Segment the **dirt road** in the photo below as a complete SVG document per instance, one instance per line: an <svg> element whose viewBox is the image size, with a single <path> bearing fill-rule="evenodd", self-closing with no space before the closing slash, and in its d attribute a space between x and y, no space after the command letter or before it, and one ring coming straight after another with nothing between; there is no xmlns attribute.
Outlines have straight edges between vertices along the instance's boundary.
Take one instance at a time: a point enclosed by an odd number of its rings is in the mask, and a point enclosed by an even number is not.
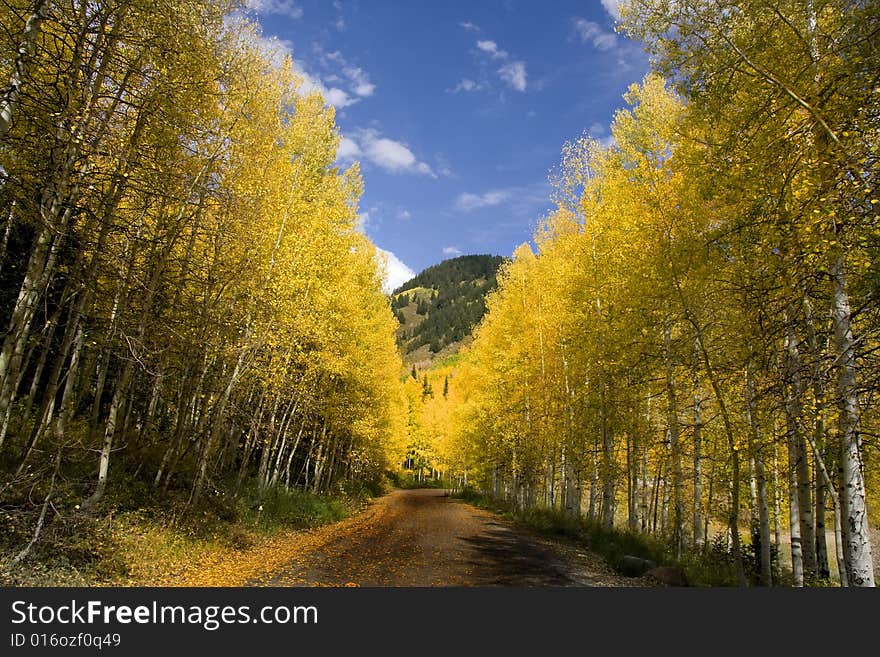
<svg viewBox="0 0 880 657"><path fill-rule="evenodd" d="M640 582L618 576L598 557L574 546L549 540L514 527L497 516L445 496L444 491L423 489L393 492L375 501L363 512L344 521L320 530L297 557L282 567L248 583L255 586L463 586L479 585L530 586L631 586Z"/></svg>

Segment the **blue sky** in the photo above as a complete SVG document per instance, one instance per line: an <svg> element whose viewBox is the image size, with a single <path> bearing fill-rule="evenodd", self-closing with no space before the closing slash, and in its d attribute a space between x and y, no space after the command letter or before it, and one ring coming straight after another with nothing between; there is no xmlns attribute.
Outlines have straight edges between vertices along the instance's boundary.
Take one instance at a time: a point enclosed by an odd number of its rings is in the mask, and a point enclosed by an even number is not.
<svg viewBox="0 0 880 657"><path fill-rule="evenodd" d="M365 190L359 207L364 231L388 256L391 288L429 265L459 254L482 253L508 255L529 238L541 217L550 209L548 174L559 162L562 145L586 132L599 139L607 138L609 124L629 84L640 81L649 67L640 46L613 32L618 0L555 1L495 0L481 2L374 0L248 0L249 14L261 23L264 36L277 49L292 52L296 68L305 76L305 89L319 89L334 108L343 139L338 158L340 165L360 161Z"/></svg>

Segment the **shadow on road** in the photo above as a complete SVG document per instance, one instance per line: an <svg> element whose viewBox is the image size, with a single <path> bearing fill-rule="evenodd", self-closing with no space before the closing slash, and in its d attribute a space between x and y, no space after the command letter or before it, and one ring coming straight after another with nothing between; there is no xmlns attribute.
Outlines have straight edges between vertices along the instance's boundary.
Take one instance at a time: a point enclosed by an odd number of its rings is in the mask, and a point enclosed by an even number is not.
<svg viewBox="0 0 880 657"><path fill-rule="evenodd" d="M472 548L474 557L468 563L474 579L473 585L493 586L568 586L577 585L576 581L561 569L553 555L540 546L519 536L503 525L492 522L486 532L478 536L464 537L460 539Z"/></svg>

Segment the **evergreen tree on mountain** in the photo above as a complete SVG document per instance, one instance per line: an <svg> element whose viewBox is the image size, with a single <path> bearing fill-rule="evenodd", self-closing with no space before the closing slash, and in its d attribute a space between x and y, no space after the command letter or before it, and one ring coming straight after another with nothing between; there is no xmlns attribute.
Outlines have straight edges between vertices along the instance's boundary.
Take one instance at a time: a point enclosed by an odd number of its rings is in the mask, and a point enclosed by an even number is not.
<svg viewBox="0 0 880 657"><path fill-rule="evenodd" d="M393 307L399 310L416 303L415 313L424 319L409 331L400 333L400 343L405 353L411 353L428 344L431 354L436 354L449 345L463 340L480 321L486 309L485 296L497 287L496 273L505 258L489 255L468 255L444 261L425 270L396 290L392 298Z"/></svg>

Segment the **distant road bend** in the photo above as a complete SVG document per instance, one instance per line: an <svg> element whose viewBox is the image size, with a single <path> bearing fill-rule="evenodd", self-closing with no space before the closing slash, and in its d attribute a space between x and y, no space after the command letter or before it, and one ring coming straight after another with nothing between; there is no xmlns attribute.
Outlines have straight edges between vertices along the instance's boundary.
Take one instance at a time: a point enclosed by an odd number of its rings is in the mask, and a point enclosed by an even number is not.
<svg viewBox="0 0 880 657"><path fill-rule="evenodd" d="M247 583L256 586L630 586L638 582L614 574L602 559L575 546L550 540L514 527L494 514L478 509L447 496L441 489L397 490L376 500L364 511L337 524L319 529L306 548L292 561L270 573Z"/></svg>

